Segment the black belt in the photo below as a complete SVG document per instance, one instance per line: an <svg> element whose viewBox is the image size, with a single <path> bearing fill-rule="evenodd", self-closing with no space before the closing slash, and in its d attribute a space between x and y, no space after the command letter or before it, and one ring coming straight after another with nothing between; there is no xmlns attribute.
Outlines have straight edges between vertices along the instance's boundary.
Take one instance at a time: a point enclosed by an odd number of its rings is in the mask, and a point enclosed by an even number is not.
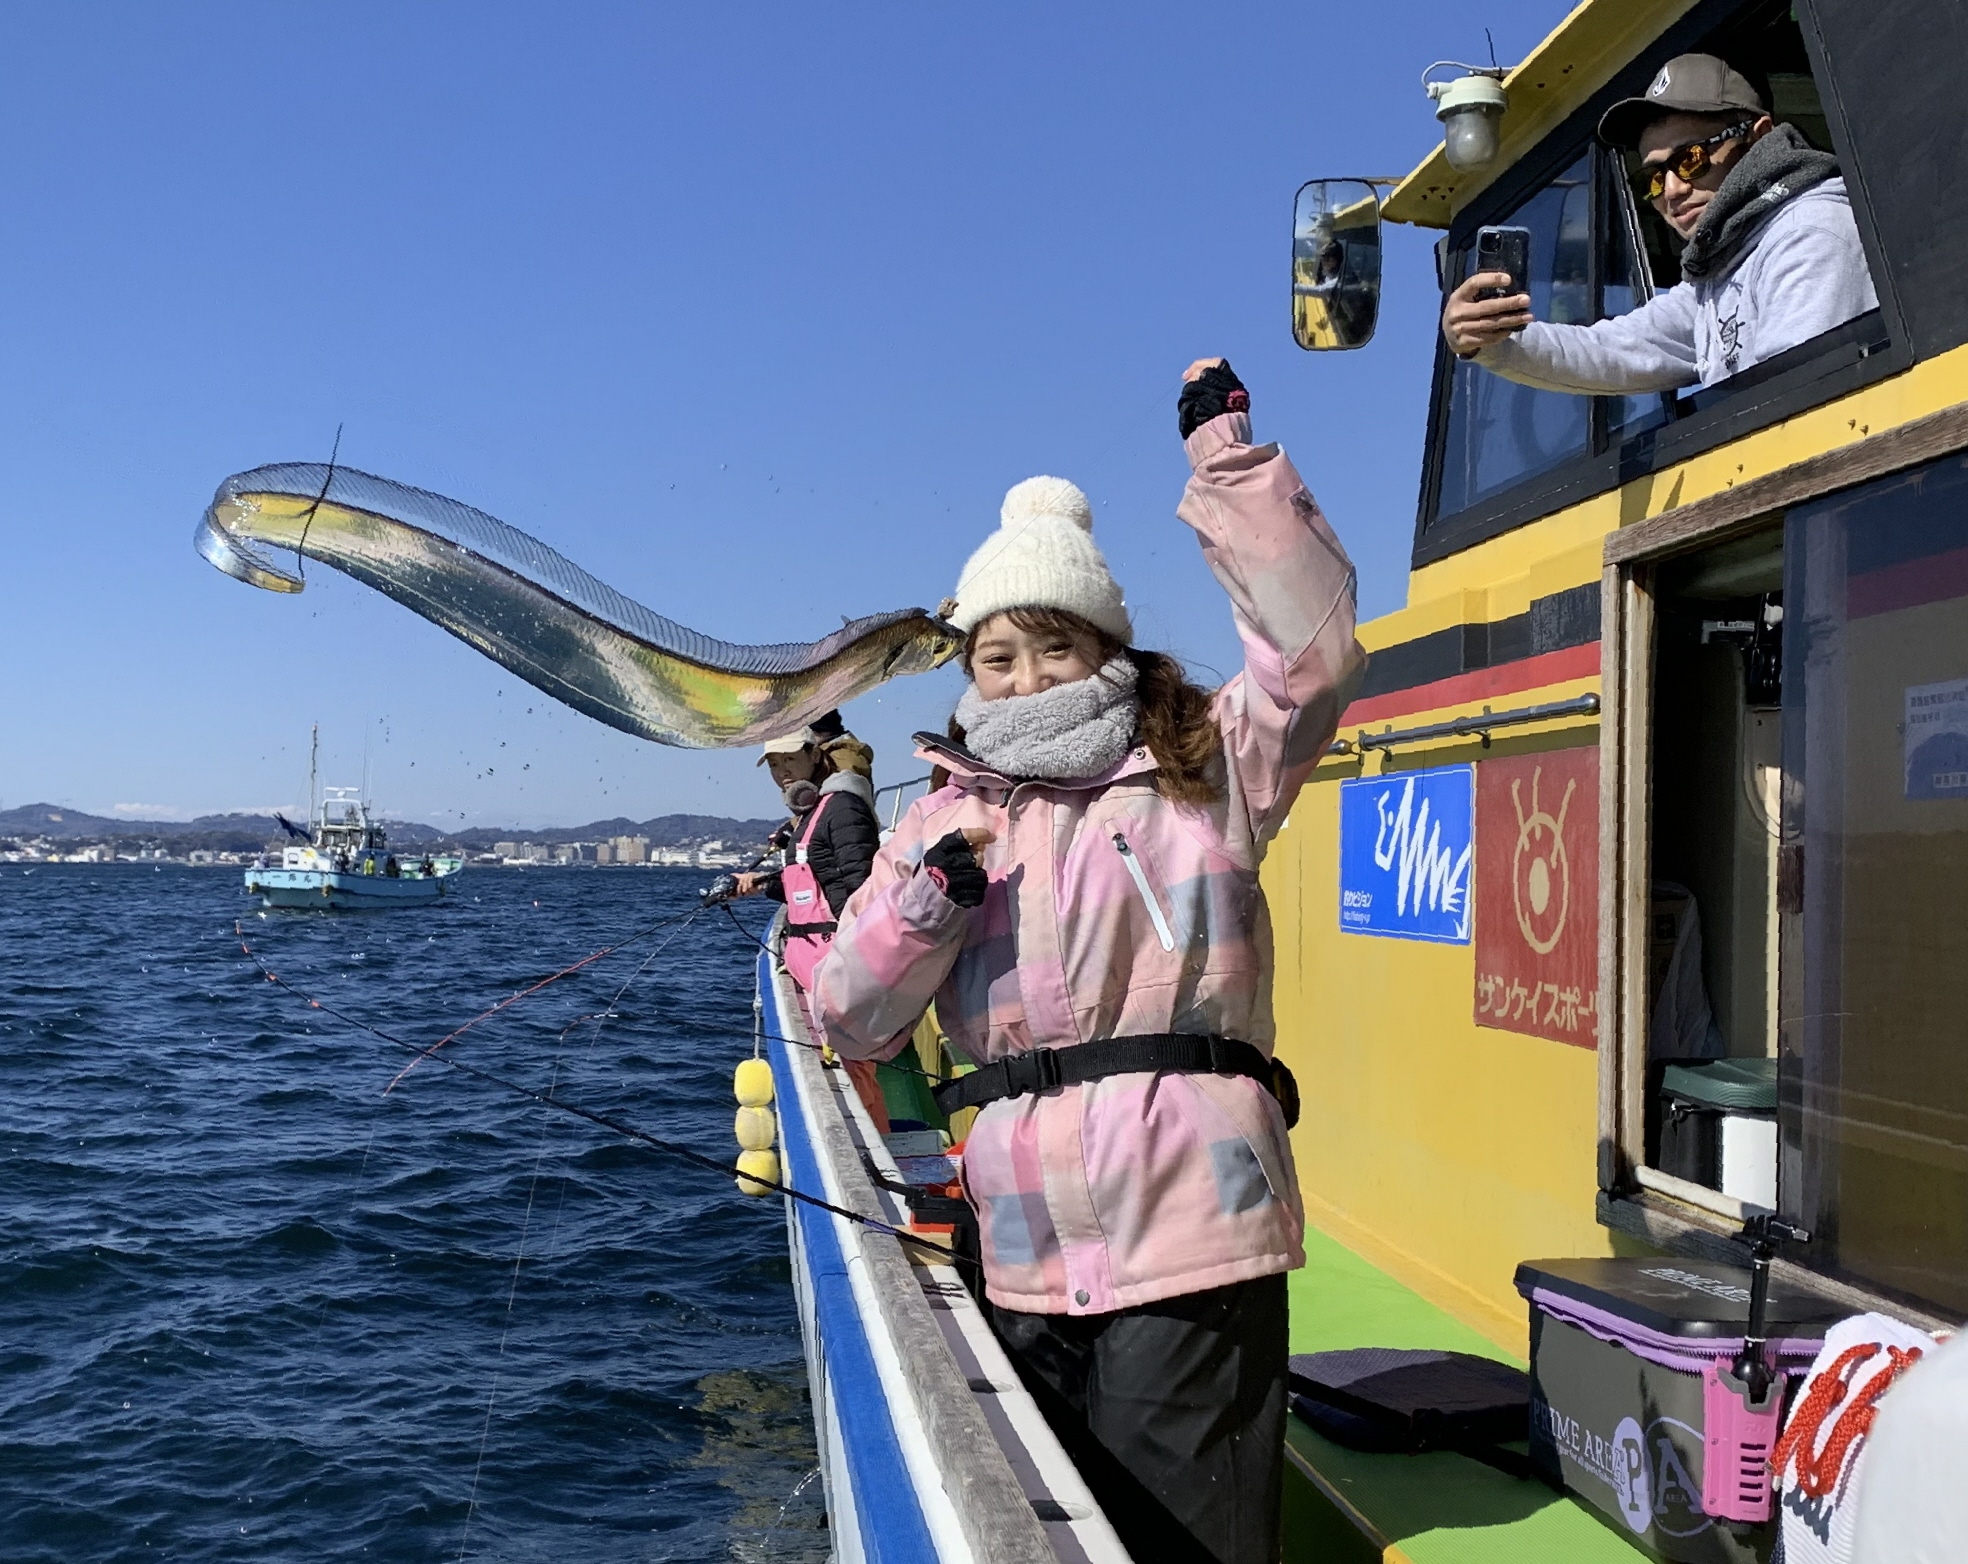
<svg viewBox="0 0 1968 1564"><path fill-rule="evenodd" d="M838 924L832 921L809 923L787 923L786 928L786 938L831 936L837 932Z"/></svg>
<svg viewBox="0 0 1968 1564"><path fill-rule="evenodd" d="M1298 1121L1299 1103L1296 1083L1289 1069L1247 1042L1215 1035L1163 1033L1096 1040L1063 1049L1040 1048L1014 1054L931 1089L939 1108L946 1116L960 1109L1118 1074L1166 1072L1243 1076L1257 1081L1276 1097L1284 1111L1288 1129Z"/></svg>

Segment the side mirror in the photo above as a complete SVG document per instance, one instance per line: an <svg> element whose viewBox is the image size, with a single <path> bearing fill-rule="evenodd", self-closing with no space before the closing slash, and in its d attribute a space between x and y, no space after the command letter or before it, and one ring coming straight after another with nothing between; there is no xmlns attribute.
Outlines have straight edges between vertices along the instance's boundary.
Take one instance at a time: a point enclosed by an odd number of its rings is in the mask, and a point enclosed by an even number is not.
<svg viewBox="0 0 1968 1564"><path fill-rule="evenodd" d="M1340 179L1308 181L1297 193L1294 216L1292 298L1293 333L1299 347L1309 350L1343 350L1365 346L1376 330L1381 282L1380 206L1374 187L1365 181Z"/></svg>

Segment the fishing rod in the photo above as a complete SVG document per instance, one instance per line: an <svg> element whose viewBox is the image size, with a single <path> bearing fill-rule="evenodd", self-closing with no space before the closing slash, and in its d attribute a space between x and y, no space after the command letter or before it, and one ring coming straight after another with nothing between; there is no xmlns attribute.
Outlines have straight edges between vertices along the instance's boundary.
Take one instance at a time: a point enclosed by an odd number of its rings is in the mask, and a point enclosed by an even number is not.
<svg viewBox="0 0 1968 1564"><path fill-rule="evenodd" d="M585 1107L446 1054L440 1055L384 1030L301 989L272 970L246 940L241 922L236 921L235 930L243 952L268 982L339 1021L422 1058L427 1057L461 1073L488 1082L512 1094L595 1124L627 1139L673 1155L691 1163L774 1192L922 1249L945 1262L976 1266L978 1262L875 1217L837 1205L774 1180L759 1177L680 1144L651 1135L615 1115ZM694 918L702 908L685 915Z"/></svg>
<svg viewBox="0 0 1968 1564"><path fill-rule="evenodd" d="M702 907L725 906L739 896L738 881L743 877L760 872L770 857L782 850L778 838L786 827L781 827L750 864L739 870L722 873L715 877L711 884L698 892Z"/></svg>

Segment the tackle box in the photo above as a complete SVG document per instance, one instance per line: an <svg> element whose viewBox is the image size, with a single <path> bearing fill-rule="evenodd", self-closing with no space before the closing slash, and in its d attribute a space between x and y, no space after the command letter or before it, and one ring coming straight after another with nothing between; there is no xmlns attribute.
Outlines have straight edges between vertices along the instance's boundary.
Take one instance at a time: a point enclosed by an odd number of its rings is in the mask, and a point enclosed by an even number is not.
<svg viewBox="0 0 1968 1564"><path fill-rule="evenodd" d="M1547 1480L1560 1482L1610 1525L1654 1557L1680 1564L1766 1564L1777 1535L1775 1520L1756 1523L1721 1520L1704 1511L1702 1500L1706 1440L1705 1379L1712 1364L1730 1361L1740 1351L1749 1309L1750 1267L1682 1257L1532 1260L1517 1267L1515 1285L1530 1307L1531 1370L1530 1441L1532 1463ZM1829 1326L1850 1311L1807 1290L1773 1283L1768 1299L1766 1361L1789 1381L1785 1395L1793 1397Z"/></svg>

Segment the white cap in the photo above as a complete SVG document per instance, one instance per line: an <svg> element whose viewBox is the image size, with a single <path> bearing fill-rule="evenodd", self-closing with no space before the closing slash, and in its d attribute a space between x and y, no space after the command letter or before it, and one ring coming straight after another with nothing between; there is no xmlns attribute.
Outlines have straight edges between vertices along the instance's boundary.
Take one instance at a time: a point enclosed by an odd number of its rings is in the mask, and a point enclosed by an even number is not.
<svg viewBox="0 0 1968 1564"><path fill-rule="evenodd" d="M815 745L816 741L811 729L807 728L790 735L763 741L760 757L756 764L762 765L772 755L795 754Z"/></svg>
<svg viewBox="0 0 1968 1564"><path fill-rule="evenodd" d="M1000 528L970 557L961 574L948 620L965 634L995 613L1016 607L1060 608L1078 615L1123 642L1131 641L1132 629L1122 593L1093 539L1091 506L1081 489L1061 478L1041 476L1028 479L1009 489L1002 506Z"/></svg>

